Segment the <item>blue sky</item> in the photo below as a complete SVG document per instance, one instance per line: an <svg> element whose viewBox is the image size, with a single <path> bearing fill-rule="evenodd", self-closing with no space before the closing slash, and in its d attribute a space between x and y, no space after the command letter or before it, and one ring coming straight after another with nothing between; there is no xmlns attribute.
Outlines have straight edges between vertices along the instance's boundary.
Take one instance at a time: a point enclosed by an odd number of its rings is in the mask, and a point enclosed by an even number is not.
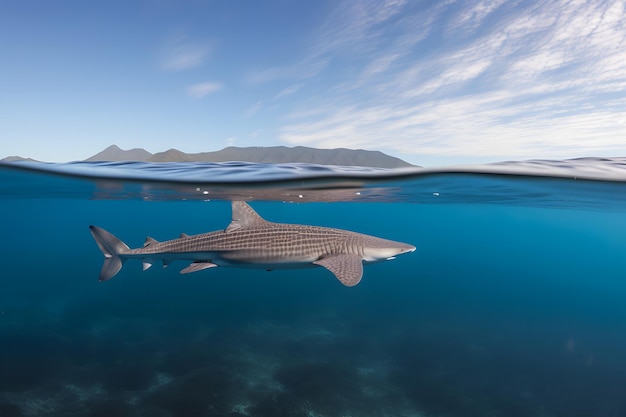
<svg viewBox="0 0 626 417"><path fill-rule="evenodd" d="M125 149L141 147L153 152L174 148L187 152L212 151L228 146L300 145L327 148L345 147L380 150L426 166L536 158L556 159L587 156L624 156L626 151L626 1L525 1L505 0L468 1L338 0L294 1L181 1L167 0L55 1L5 0L0 3L0 156L19 155L50 161L82 160L114 143Z"/></svg>

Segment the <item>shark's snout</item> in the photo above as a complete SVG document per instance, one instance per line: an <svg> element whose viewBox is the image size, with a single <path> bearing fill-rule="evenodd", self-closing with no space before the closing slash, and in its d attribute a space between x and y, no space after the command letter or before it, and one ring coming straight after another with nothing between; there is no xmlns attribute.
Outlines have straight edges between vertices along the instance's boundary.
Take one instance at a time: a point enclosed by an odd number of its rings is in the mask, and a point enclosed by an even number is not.
<svg viewBox="0 0 626 417"><path fill-rule="evenodd" d="M412 245L398 242L388 241L384 241L385 245L379 245L367 247L364 248L364 260L369 261L374 261L386 259L388 260L393 259L398 255L412 252L416 250L416 247Z"/></svg>

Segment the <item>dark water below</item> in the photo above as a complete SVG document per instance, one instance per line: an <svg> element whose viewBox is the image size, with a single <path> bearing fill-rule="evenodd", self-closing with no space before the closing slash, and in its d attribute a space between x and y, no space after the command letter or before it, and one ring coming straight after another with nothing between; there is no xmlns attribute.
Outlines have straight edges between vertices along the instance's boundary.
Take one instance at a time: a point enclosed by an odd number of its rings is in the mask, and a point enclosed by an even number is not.
<svg viewBox="0 0 626 417"><path fill-rule="evenodd" d="M295 165L281 167L243 164L125 164L0 165L2 264L0 275L0 416L273 416L377 416L533 416L626 417L626 180L622 159L577 161L517 163L438 170L393 171ZM222 229L230 222L230 199L246 199L266 219L278 222L321 225L351 230L413 244L418 250L388 262L365 266L364 280L354 288L344 287L324 268L273 271L215 268L184 276L177 272L187 265L182 262L141 272L141 263L129 261L117 277L102 284L97 279L103 258L86 227L92 223L108 229L133 247L141 246L147 234L159 240Z"/></svg>

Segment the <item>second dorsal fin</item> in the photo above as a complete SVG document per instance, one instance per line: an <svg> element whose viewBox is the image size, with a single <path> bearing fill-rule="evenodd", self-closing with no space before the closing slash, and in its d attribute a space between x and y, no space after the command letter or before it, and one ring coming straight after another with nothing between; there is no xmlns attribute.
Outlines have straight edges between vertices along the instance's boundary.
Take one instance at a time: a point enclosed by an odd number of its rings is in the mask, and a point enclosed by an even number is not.
<svg viewBox="0 0 626 417"><path fill-rule="evenodd" d="M146 247L150 245L158 242L157 240L153 238L148 236L145 241L143 247Z"/></svg>
<svg viewBox="0 0 626 417"><path fill-rule="evenodd" d="M267 223L267 221L257 214L246 202L240 201L232 201L232 220L228 227L225 230L225 232L230 232L247 227L255 227L263 225Z"/></svg>

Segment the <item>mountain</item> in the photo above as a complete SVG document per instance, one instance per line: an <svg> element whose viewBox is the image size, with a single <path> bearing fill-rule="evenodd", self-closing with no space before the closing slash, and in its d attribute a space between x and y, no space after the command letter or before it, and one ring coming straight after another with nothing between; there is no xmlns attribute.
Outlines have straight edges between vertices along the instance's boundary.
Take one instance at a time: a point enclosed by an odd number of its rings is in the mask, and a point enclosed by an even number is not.
<svg viewBox="0 0 626 417"><path fill-rule="evenodd" d="M318 149L299 146L291 148L283 146L261 147L228 147L219 151L188 154L175 149L152 154L142 149L134 149L127 151L122 150L113 144L103 151L87 159L86 161L130 161L163 162L219 162L238 161L260 163L305 163L329 165L359 166L389 168L408 167L412 165L398 158L390 156L378 151L352 150L343 148L335 149Z"/></svg>
<svg viewBox="0 0 626 417"><path fill-rule="evenodd" d="M2 159L0 159L1 162L18 162L22 161L35 162L39 162L35 160L30 158L25 158L18 156L9 156Z"/></svg>
<svg viewBox="0 0 626 417"><path fill-rule="evenodd" d="M90 162L101 161L147 161L153 155L149 152L140 148L136 148L128 150L123 150L115 145L111 145L102 151L85 160Z"/></svg>
<svg viewBox="0 0 626 417"><path fill-rule="evenodd" d="M103 161L178 162L220 162L237 161L259 163L306 163L324 165L335 165L389 168L410 167L412 165L398 158L387 155L379 151L355 150L342 148L334 149L319 149L301 146L293 147L278 146L266 147L228 147L218 151L189 154L173 149L153 154L143 149L139 148L124 150L115 145L111 145L102 151L84 160L90 162ZM1 160L6 162L15 161L33 161L32 159L15 156L11 156Z"/></svg>

